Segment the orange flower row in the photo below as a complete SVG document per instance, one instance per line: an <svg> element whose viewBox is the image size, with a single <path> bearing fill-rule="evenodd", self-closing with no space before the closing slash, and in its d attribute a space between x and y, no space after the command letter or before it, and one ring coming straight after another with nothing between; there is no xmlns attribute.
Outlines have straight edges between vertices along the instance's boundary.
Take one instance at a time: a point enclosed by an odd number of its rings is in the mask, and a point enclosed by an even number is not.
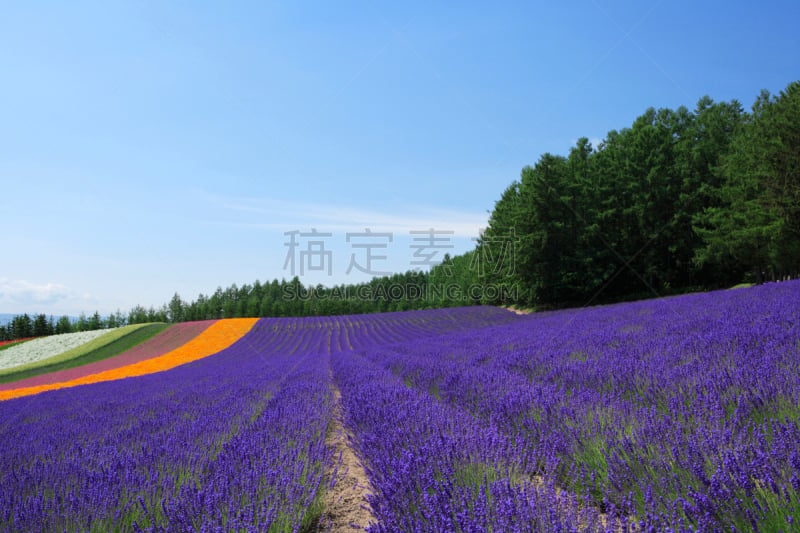
<svg viewBox="0 0 800 533"><path fill-rule="evenodd" d="M36 394L47 391L87 384L139 376L168 370L187 363L204 358L227 348L245 335L254 326L258 319L229 319L217 321L196 337L182 346L163 355L118 368L109 370L63 382L10 390L0 391L0 401Z"/></svg>

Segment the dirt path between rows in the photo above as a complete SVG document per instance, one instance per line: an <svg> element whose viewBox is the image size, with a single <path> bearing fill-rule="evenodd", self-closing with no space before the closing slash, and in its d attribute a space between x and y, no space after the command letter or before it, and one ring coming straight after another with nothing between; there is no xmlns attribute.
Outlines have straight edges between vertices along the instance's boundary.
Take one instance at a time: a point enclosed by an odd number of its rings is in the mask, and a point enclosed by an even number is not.
<svg viewBox="0 0 800 533"><path fill-rule="evenodd" d="M316 532L342 532L365 531L369 524L377 522L366 497L373 493L367 475L351 444L352 435L344 425L340 392L330 376L334 402L334 412L332 428L326 439L326 445L332 449L334 458L333 465L326 471L323 481L326 492L323 499L324 507L323 515L317 527ZM582 530L590 527L592 522L603 531L611 531L615 533L630 533L639 531L635 525L623 526L620 519L612 520L597 508L589 511L595 518L579 525ZM556 486L556 500L560 512L565 512L572 506L573 495ZM527 482L544 495L546 488L545 480L539 475L528 476ZM329 486L334 479L334 487Z"/></svg>
<svg viewBox="0 0 800 533"><path fill-rule="evenodd" d="M333 393L335 403L333 425L325 443L334 450L334 467L326 473L324 480L327 491L324 497L325 511L317 529L318 532L364 531L369 524L376 521L367 500L367 495L372 493L368 478L350 443L351 434L347 431L342 422L341 393L333 383ZM334 486L329 488L333 478Z"/></svg>

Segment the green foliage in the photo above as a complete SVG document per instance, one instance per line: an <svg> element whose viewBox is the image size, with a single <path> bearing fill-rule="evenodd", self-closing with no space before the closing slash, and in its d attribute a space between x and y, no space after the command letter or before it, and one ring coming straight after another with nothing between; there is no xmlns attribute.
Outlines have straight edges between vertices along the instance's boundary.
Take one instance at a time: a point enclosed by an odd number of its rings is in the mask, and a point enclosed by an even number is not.
<svg viewBox="0 0 800 533"><path fill-rule="evenodd" d="M545 153L534 166L523 168L520 179L507 188L497 202L475 253L480 257L498 258L504 239L515 238L514 267L501 273L481 270L482 280L520 287L518 304L540 308L614 301L732 285L743 280L745 271L754 271L758 282L766 272L774 276L798 275L800 259L800 83L793 83L776 99L762 93L749 116L737 101L716 103L707 96L700 99L695 110L647 109L629 128L609 132L597 148L580 138L567 157ZM497 299L485 303L508 303Z"/></svg>
<svg viewBox="0 0 800 533"><path fill-rule="evenodd" d="M753 272L756 283L763 281L765 276L780 277L797 274L800 264L800 155L800 82L791 83L778 97L771 98L768 92L763 91L754 104L751 113L736 131L731 148L724 156L718 170L722 182L714 192L718 202L695 217L695 229L703 238L705 246L697 251L695 261L700 264L714 263L721 264L732 263Z"/></svg>
<svg viewBox="0 0 800 533"><path fill-rule="evenodd" d="M123 314L119 311L104 318L96 311L89 319L83 312L77 321L73 321L67 316L62 316L56 321L53 316L47 316L43 314L39 314L32 317L27 314L16 315L8 324L0 326L0 341L10 340L33 337L39 337L51 335L110 328L116 328L125 326L127 322Z"/></svg>
<svg viewBox="0 0 800 533"><path fill-rule="evenodd" d="M58 321L55 328L55 334L59 334L68 333L72 332L72 324L68 316L61 316Z"/></svg>
<svg viewBox="0 0 800 533"><path fill-rule="evenodd" d="M241 317L331 315L397 311L456 305L473 305L481 303L481 293L475 263L475 252L468 252L452 258L446 253L442 262L427 272L411 271L376 278L364 283L326 287L321 285L304 287L298 277L263 284L259 281L239 287L235 284L225 289L219 287L210 297L201 293L195 301L185 302L176 292L169 303L162 306L161 311L146 310L141 306L135 306L128 315L128 323L148 322L152 317L171 322Z"/></svg>

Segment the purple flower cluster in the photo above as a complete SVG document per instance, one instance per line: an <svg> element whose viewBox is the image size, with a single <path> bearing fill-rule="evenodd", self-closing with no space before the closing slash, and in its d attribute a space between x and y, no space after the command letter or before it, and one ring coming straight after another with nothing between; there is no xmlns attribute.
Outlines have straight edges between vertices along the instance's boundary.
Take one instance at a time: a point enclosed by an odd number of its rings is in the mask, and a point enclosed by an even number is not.
<svg viewBox="0 0 800 533"><path fill-rule="evenodd" d="M753 288L530 316L514 323L366 349L332 357L335 378L342 391L347 423L351 426L374 485L375 531L793 531L800 504L800 283L789 282Z"/></svg>
<svg viewBox="0 0 800 533"><path fill-rule="evenodd" d="M525 455L525 442L515 442L493 424L483 424L458 407L443 404L427 393L408 387L390 372L356 354L342 353L332 355L332 364L345 411L345 423L353 430L375 493L370 502L378 521L369 531L442 531L574 531L578 526L599 523L599 517L582 510L577 502L553 485L535 477L525 477L526 467L513 461Z"/></svg>
<svg viewBox="0 0 800 533"><path fill-rule="evenodd" d="M331 376L341 393L341 412L372 484L373 531L497 532L794 531L800 500L800 283L787 282L754 288L520 317L496 308L469 308L337 317L260 320L249 334L221 353L159 374L56 391L0 403L0 530L43 531L311 531L321 512L324 471L337 463L326 442L334 411Z"/></svg>
<svg viewBox="0 0 800 533"><path fill-rule="evenodd" d="M0 403L0 531L298 531L311 526L320 513L320 488L324 470L335 461L324 442L332 420L329 357L331 353L364 348L386 342L399 342L512 320L503 310L471 308L420 312L340 317L260 320L251 332L229 348L213 356L162 373L50 392Z"/></svg>

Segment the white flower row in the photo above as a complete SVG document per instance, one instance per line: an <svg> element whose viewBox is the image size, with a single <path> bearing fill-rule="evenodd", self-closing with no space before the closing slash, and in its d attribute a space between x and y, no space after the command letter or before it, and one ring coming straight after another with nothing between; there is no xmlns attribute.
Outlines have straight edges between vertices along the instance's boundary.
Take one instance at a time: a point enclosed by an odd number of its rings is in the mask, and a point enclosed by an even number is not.
<svg viewBox="0 0 800 533"><path fill-rule="evenodd" d="M6 369L38 361L58 355L97 338L112 330L102 329L90 331L55 335L30 340L9 348L0 352L0 370Z"/></svg>

